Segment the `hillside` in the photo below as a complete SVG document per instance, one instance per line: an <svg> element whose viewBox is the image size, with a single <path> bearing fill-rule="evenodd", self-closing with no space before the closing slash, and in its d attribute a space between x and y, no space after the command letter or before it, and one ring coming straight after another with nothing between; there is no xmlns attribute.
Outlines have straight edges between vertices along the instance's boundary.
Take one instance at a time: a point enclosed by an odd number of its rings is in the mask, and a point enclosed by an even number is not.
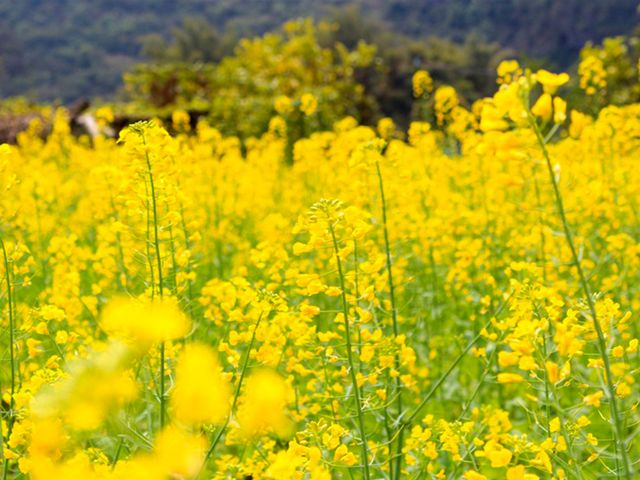
<svg viewBox="0 0 640 480"><path fill-rule="evenodd" d="M235 37L261 33L276 28L289 18L310 15L318 18L328 15L334 8L356 3L375 20L385 22L394 30L417 37L438 36L461 42L470 34L505 45L532 57L541 58L564 68L572 62L581 46L588 40L598 41L606 36L629 33L637 23L636 0L612 0L605 2L586 2L582 0L389 0L361 0L354 2L327 0L322 2L283 0L268 1L188 0L177 2L166 0L96 0L89 2L66 0L22 0L18 2L0 0L0 96L26 95L43 100L59 99L67 101L83 96L112 95L120 86L122 73L142 59L140 38L151 33L167 36L184 18L197 16L219 29L234 32Z"/></svg>

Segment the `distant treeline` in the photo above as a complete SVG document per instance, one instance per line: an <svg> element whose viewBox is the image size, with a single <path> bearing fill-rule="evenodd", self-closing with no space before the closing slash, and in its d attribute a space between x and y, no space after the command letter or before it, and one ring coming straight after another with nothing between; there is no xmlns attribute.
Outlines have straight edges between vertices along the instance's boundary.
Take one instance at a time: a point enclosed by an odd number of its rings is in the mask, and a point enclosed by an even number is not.
<svg viewBox="0 0 640 480"><path fill-rule="evenodd" d="M374 85L381 77L365 74L371 90L379 90L381 108L392 114L406 101L406 77L401 75L410 66L427 58L437 75L463 77L471 97L482 94L492 81L490 68L507 45L520 58L536 58L551 66L566 68L575 60L580 49L586 41L600 42L605 36L630 34L637 20L637 0L586 1L582 0L446 0L325 0L321 2L309 0L217 0L213 2L206 0L95 0L88 2L65 0L0 0L0 97L21 95L40 100L70 102L82 96L112 98L122 85L122 74L143 60L158 62L216 62L233 51L239 39L272 31L289 19L304 16L330 19L342 27L328 40L338 40L351 49L360 38L378 47L378 57L388 72L383 82Z"/></svg>

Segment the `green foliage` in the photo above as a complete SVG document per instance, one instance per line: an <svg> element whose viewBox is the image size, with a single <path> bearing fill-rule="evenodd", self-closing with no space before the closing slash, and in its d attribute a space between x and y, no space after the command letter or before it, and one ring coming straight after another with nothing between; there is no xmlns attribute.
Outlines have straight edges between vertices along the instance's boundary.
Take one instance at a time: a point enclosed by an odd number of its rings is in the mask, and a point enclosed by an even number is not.
<svg viewBox="0 0 640 480"><path fill-rule="evenodd" d="M91 1L53 0L0 0L0 96L28 95L36 99L72 101L82 96L113 95L120 86L122 74L144 58L165 61L217 61L229 51L234 39L264 33L276 28L288 19L309 15L319 19L331 13L331 8L351 3L359 6L374 27L385 22L393 32L405 34L415 39L437 36L462 44L470 34L511 47L529 56L546 57L563 68L571 64L586 41L600 42L605 36L628 34L636 24L636 0L585 1L581 0L449 0L445 2L438 0L326 0L319 2L308 0L215 0L186 0L179 2L167 0L95 0ZM361 15L352 16L349 28L342 31L343 43L351 49L360 38L362 30L368 28ZM371 33L376 44L383 32L374 28ZM173 42L167 40L173 31ZM174 30L182 24L181 32Z"/></svg>
<svg viewBox="0 0 640 480"><path fill-rule="evenodd" d="M494 43L487 43L471 36L462 46L444 39L434 38L418 41L392 31L387 24L364 18L356 7L331 10L328 20L313 27L310 20L289 23L280 31L257 38L241 40L233 55L226 56L218 65L194 62L192 58L206 58L206 41L194 40L198 35L176 30L176 38L157 50L169 53L154 55L155 62L137 66L125 76L126 91L137 105L138 112L153 112L167 116L171 108L211 112L212 120L227 133L243 137L256 135L265 131L273 112L271 99L280 94L298 99L302 93L311 93L320 100L321 108L316 121L318 127L325 128L342 115L352 115L367 124L374 124L383 116L390 116L401 126L407 125L412 113L411 78L416 69L425 68L432 72L438 84L452 84L469 103L492 92L495 85L495 69L499 61L514 53ZM211 38L211 48L215 50L220 39L203 28L201 36ZM184 38L190 38L194 48L178 48L187 43ZM253 119L238 126L238 118Z"/></svg>
<svg viewBox="0 0 640 480"><path fill-rule="evenodd" d="M144 57L158 63L167 62L183 62L194 63L203 62L207 63L218 62L225 56L232 54L237 39L233 33L228 31L222 34L213 26L204 19L196 17L188 17L183 20L181 27L175 27L171 29L172 41L168 42L162 35L156 33L147 35L140 38L141 52Z"/></svg>
<svg viewBox="0 0 640 480"><path fill-rule="evenodd" d="M137 64L132 71L124 75L126 93L138 104L133 109L158 113L167 106L169 110L177 108L183 108L187 109L208 107L213 90L213 78L215 74L215 66L211 64L189 64L182 62L151 64Z"/></svg>
<svg viewBox="0 0 640 480"><path fill-rule="evenodd" d="M213 124L227 134L243 137L257 136L266 131L274 112L274 97L285 96L298 101L304 93L311 94L318 100L320 108L315 114L316 123L310 126L313 130L330 127L333 122L346 115L359 116L360 105L365 101L363 87L356 81L355 70L370 66L375 54L375 48L361 42L353 51L338 43L334 48L321 47L318 42L318 30L310 19L286 23L282 32L268 34L262 37L241 40L233 55L225 58L218 64L165 63L140 65L125 76L126 89L132 101L145 111L166 107L182 109L207 110ZM327 25L321 24L317 28L326 29Z"/></svg>
<svg viewBox="0 0 640 480"><path fill-rule="evenodd" d="M587 44L581 52L580 56L583 61L589 57L594 57L601 61L604 69L606 85L591 95L583 95L575 103L582 103L595 113L606 105L624 105L640 101L640 83L638 83L639 74L638 63L640 59L640 30L636 30L633 35L626 37L621 36L604 39L601 45Z"/></svg>

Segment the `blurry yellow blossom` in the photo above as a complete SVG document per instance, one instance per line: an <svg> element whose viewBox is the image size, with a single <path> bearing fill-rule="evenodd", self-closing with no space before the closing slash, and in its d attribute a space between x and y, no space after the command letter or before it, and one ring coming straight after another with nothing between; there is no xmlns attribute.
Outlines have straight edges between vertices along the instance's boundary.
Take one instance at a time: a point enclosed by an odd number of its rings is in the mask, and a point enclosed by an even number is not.
<svg viewBox="0 0 640 480"><path fill-rule="evenodd" d="M189 424L219 423L223 421L228 414L230 402L230 387L221 375L220 368L213 352L208 347L198 344L187 345L178 359L176 367L176 378L174 387L171 393L171 404L173 408L173 414L178 421Z"/></svg>
<svg viewBox="0 0 640 480"><path fill-rule="evenodd" d="M543 87L544 93L552 95L556 92L559 87L565 84L569 81L569 75L566 73L555 74L543 69L536 71L536 79Z"/></svg>
<svg viewBox="0 0 640 480"><path fill-rule="evenodd" d="M185 432L173 426L169 426L157 435L154 444L153 458L168 477L191 477L200 471L205 454L206 444L205 438L199 435Z"/></svg>
<svg viewBox="0 0 640 480"><path fill-rule="evenodd" d="M333 460L338 463L341 463L351 467L353 465L358 461L354 454L350 452L348 448L345 444L341 444L335 451Z"/></svg>
<svg viewBox="0 0 640 480"><path fill-rule="evenodd" d="M275 99L274 103L274 107L277 113L281 115L285 115L291 113L293 110L293 102L290 97L284 96L280 96Z"/></svg>
<svg viewBox="0 0 640 480"><path fill-rule="evenodd" d="M459 105L459 99L457 93L453 87L446 85L440 87L435 91L434 98L434 107L436 114L436 118L439 125L443 124L448 116L455 107Z"/></svg>
<svg viewBox="0 0 640 480"><path fill-rule="evenodd" d="M535 116L539 117L544 120L550 120L553 110L553 101L551 95L548 93L543 93L537 100L531 109L531 111Z"/></svg>
<svg viewBox="0 0 640 480"><path fill-rule="evenodd" d="M562 98L558 97L553 97L553 119L555 124L562 124L566 119L566 102Z"/></svg>
<svg viewBox="0 0 640 480"><path fill-rule="evenodd" d="M520 66L517 60L504 60L499 63L496 71L498 79L498 83L510 83L516 79L518 74L520 71Z"/></svg>
<svg viewBox="0 0 640 480"><path fill-rule="evenodd" d="M578 68L578 72L580 79L580 87L584 90L587 95L593 95L605 88L607 84L607 77L603 62L598 56L588 55L581 60Z"/></svg>
<svg viewBox="0 0 640 480"><path fill-rule="evenodd" d="M137 395L138 389L128 368L133 359L129 349L123 344L115 342L108 345L106 349L95 353L86 360L75 360L69 367L69 376L43 390L35 397L32 407L34 413L41 418L64 418L66 423L74 429L87 430L97 428L102 422L111 409L132 401Z"/></svg>
<svg viewBox="0 0 640 480"><path fill-rule="evenodd" d="M302 94L300 101L300 109L304 114L308 116L313 115L316 111L318 106L318 102L315 96L309 93Z"/></svg>
<svg viewBox="0 0 640 480"><path fill-rule="evenodd" d="M538 480L539 476L531 473L527 473L524 465L519 465L514 467L510 467L507 471L506 480Z"/></svg>
<svg viewBox="0 0 640 480"><path fill-rule="evenodd" d="M596 407L600 407L601 400L604 396L604 392L600 391L594 393L593 394L587 395L583 398L584 403L587 405Z"/></svg>
<svg viewBox="0 0 640 480"><path fill-rule="evenodd" d="M571 124L570 122L569 132L572 138L579 138L583 131L586 126L592 123L591 117L576 110L572 110L570 116Z"/></svg>
<svg viewBox="0 0 640 480"><path fill-rule="evenodd" d="M270 370L265 369L254 372L246 380L237 415L242 431L249 435L257 435L272 432L282 437L286 437L291 433L292 423L287 413L287 408L291 400L292 393L289 386L281 376Z"/></svg>
<svg viewBox="0 0 640 480"><path fill-rule="evenodd" d="M114 334L126 340L135 341L135 347L147 348L156 343L181 337L187 334L190 327L188 319L181 311L173 300L169 299L151 301L147 300L124 300L120 299L109 302L103 314L101 322L102 328L109 333Z"/></svg>
<svg viewBox="0 0 640 480"><path fill-rule="evenodd" d="M377 130L382 139L388 140L392 137L394 133L396 128L394 123L392 119L387 117L379 119L377 126Z"/></svg>
<svg viewBox="0 0 640 480"><path fill-rule="evenodd" d="M513 373L500 373L497 375L497 379L498 383L520 383L524 381L524 379L521 375Z"/></svg>
<svg viewBox="0 0 640 480"><path fill-rule="evenodd" d="M419 70L414 73L412 79L413 93L414 97L418 98L421 97L427 93L430 93L433 89L433 81L431 76L428 71L424 70Z"/></svg>

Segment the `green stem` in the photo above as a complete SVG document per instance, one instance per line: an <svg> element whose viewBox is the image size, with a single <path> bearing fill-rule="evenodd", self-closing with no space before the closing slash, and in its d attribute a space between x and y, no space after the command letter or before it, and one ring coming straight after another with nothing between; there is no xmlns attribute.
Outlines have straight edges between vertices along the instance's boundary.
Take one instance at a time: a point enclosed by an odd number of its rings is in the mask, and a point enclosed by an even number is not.
<svg viewBox="0 0 640 480"><path fill-rule="evenodd" d="M143 131L141 131L142 140L145 147L145 158L147 166L150 185L153 216L154 244L157 264L159 288L159 293L161 300L163 297L163 287L162 262L159 243L159 235L158 216L155 187L152 166L149 154L146 148L147 145L145 136ZM165 374L165 341L160 342L160 425L162 429L166 421L166 397Z"/></svg>
<svg viewBox="0 0 640 480"><path fill-rule="evenodd" d="M159 236L158 215L156 197L154 180L152 167L148 152L145 149L145 157L148 170L149 181L150 183L153 216L154 238L154 243L158 272L159 292L161 299L163 295L163 281L161 259L159 240ZM146 145L144 134L142 134L143 144Z"/></svg>
<svg viewBox="0 0 640 480"><path fill-rule="evenodd" d="M126 290L128 283L128 274L125 262L124 252L122 247L122 243L121 234L119 229L115 236L117 250L118 256L118 263L117 267L118 271L116 282L121 290ZM119 222L120 221L120 217L114 201L113 196L110 197L110 202L115 220ZM124 276L124 286L121 280L120 276Z"/></svg>
<svg viewBox="0 0 640 480"><path fill-rule="evenodd" d="M589 284L582 268L580 259L577 253L572 233L567 220L563 202L558 183L544 139L536 122L528 107L527 114L529 122L533 130L547 165L550 178L553 187L556 205L563 227L565 237L571 253L574 265L578 273L580 284L585 296L592 319L593 327L596 332L599 352L605 368L605 380L609 396L611 420L613 424L616 443L621 454L625 478L631 478L631 471L626 449L622 435L622 429L610 365L604 334L597 318L596 308L594 303Z"/></svg>
<svg viewBox="0 0 640 480"><path fill-rule="evenodd" d="M171 260L172 264L171 268L172 272L172 281L171 288L173 295L177 296L177 265L175 253L175 243L173 233L173 227L169 226L168 230L169 234L169 241Z"/></svg>
<svg viewBox="0 0 640 480"><path fill-rule="evenodd" d="M121 436L113 459L111 463L111 468L112 472L115 469L116 465L119 460L122 450L124 442L124 436Z"/></svg>
<svg viewBox="0 0 640 480"><path fill-rule="evenodd" d="M146 202L145 200L146 216L146 228L145 237L146 257L148 265L150 277L151 295L152 301L155 297L155 277L154 270L153 261L150 248L151 242L150 236L151 226L151 218L148 198L149 194L148 190L149 188L145 182L145 194Z"/></svg>
<svg viewBox="0 0 640 480"><path fill-rule="evenodd" d="M364 423L359 387L358 387L354 361L353 360L348 310L343 272L335 230L329 218L329 227L333 243L338 270L340 282L342 302L345 327L345 337L347 352L347 356L354 394L358 422L358 426L360 431L362 452L361 453L364 479L369 480L369 472L368 449Z"/></svg>
<svg viewBox="0 0 640 480"><path fill-rule="evenodd" d="M11 371L10 400L10 406L9 417L7 423L7 438L10 438L14 422L14 400L16 380L16 366L15 349L14 345L15 341L15 319L13 313L13 298L11 284L11 278L9 266L9 261L4 241L0 236L0 247L2 248L5 271L5 278L7 286L7 292L9 316L10 355Z"/></svg>
<svg viewBox="0 0 640 480"><path fill-rule="evenodd" d="M395 300L395 291L392 273L392 262L391 258L389 237L388 233L387 220L386 203L384 189L383 179L378 161L376 162L376 166L379 183L379 189L381 197L381 203L383 222L383 228L385 244L386 258L386 265L390 295L393 331L394 337L398 337L399 331L397 317L397 312Z"/></svg>
<svg viewBox="0 0 640 480"><path fill-rule="evenodd" d="M439 389L444 382L456 367L474 346L475 346L482 336L482 333L478 333L454 361L433 386L427 394L415 408L412 414L407 417L404 421L401 421L400 430L403 430L411 425L414 420L419 416L422 409ZM492 323L501 313L508 303L513 294L513 291L495 311L491 319L486 322L481 330L481 332L489 327Z"/></svg>
<svg viewBox="0 0 640 480"><path fill-rule="evenodd" d="M539 233L540 248L539 257L539 262L541 266L543 275L543 280L546 284L546 249L545 242L544 223L542 205L540 190L536 173L534 168L534 176L533 174L536 197L538 211Z"/></svg>
<svg viewBox="0 0 640 480"><path fill-rule="evenodd" d="M188 233L184 216L184 209L181 203L180 208L181 224L185 240L185 246L188 251L192 254L192 247L190 237ZM192 280L188 278L188 286L187 290L188 300L188 307L190 316L193 321L194 316L193 297L194 299ZM188 274L192 272L191 262L191 258L190 256L187 262L186 270Z"/></svg>
<svg viewBox="0 0 640 480"><path fill-rule="evenodd" d="M376 170L378 179L382 213L384 238L385 242L386 266L390 296L392 318L392 322L394 338L398 337L399 331L395 298L395 290L392 272L392 268L391 251L388 230L386 203L383 179L379 162L376 160ZM402 430L399 430L397 438L395 473L393 478L400 479L402 464L402 455L403 439ZM403 408L400 376L396 376L395 382L397 413L400 417ZM400 367L400 360L397 351L395 357L395 368L399 373Z"/></svg>
<svg viewBox="0 0 640 480"><path fill-rule="evenodd" d="M487 359L486 365L483 370L477 385L474 390L471 396L467 401L461 413L458 418L458 420L463 420L468 413L475 399L483 386L486 379L491 370L491 367L496 357L497 349L494 348L491 353ZM505 335L501 335L496 343L499 344L503 339Z"/></svg>
<svg viewBox="0 0 640 480"><path fill-rule="evenodd" d="M207 462L213 453L217 445L221 439L229 424L233 411L237 404L240 395L241 389L248 365L251 351L255 342L256 334L257 330L262 318L263 314L261 313L257 320L253 330L251 339L241 368L240 375L229 412L223 425L218 430L206 454L199 472L194 478L198 478L204 469Z"/></svg>

